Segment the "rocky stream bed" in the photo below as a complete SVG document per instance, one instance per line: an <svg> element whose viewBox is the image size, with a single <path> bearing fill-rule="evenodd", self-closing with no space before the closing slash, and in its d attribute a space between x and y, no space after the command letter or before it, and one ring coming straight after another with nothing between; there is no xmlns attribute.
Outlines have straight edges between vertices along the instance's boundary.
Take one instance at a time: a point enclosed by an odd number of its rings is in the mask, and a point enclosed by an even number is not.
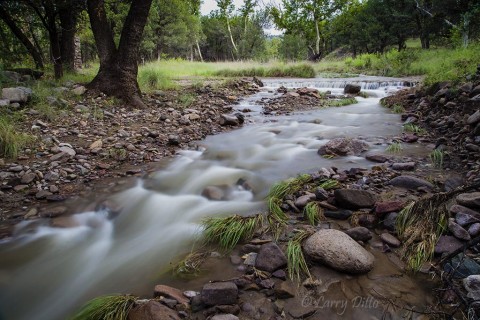
<svg viewBox="0 0 480 320"><path fill-rule="evenodd" d="M201 272L194 278L179 279L169 276L159 276L152 297L133 299L129 319L389 319L409 317L413 319L444 318L450 315L460 318L479 312L480 267L477 244L480 233L480 155L480 79L478 74L462 85L440 84L427 88L410 88L384 99L383 104L391 108L403 106L402 121L412 129L397 136L385 138L387 145L418 146L423 152L406 155L399 149L391 148L383 152L371 151L371 142L360 138L337 137L318 148L318 157L333 160L353 156L364 158L374 165L367 167L353 166L347 169L339 169L334 166L321 168L283 182L286 192L267 196L282 211L267 222L263 220L231 250L221 250L217 245L199 246L178 265L192 272ZM103 208L115 216L123 212L113 203L99 199L80 209L71 205L73 198L110 185L126 189L117 179L153 172L163 160L180 149L196 149L199 140L210 134L233 129L249 121L249 109L234 111L231 105L241 97L259 91L259 83L242 80L225 87L195 89L196 99L188 108L177 104L178 92L162 92L146 97L152 109L137 111L108 105L103 97L84 93L72 106L69 116L55 123L47 123L25 108L25 130L37 134L41 143L23 152L16 162L2 160L0 172L2 207L2 235L7 243L13 226L23 220L48 219L54 227L69 227L68 216L80 210ZM413 221L427 224L429 220L422 216L435 215L436 205L445 207L444 228L437 236L432 262L421 261L418 272L412 274L409 248L419 245L398 218L403 215ZM289 114L298 110L312 110L341 97L317 94L317 90L307 88L292 90L280 88L276 97L263 100L261 113L267 116ZM219 202L228 200L232 188L220 183L203 189L202 197ZM433 202L433 207L413 217L405 215L410 204L444 194L445 203ZM292 245L296 240L299 244L309 269L295 269L292 264ZM235 183L243 190L249 190L248 180ZM477 186L466 190L458 189L470 185ZM79 90L74 84L66 90ZM250 218L238 215L238 221Z"/></svg>

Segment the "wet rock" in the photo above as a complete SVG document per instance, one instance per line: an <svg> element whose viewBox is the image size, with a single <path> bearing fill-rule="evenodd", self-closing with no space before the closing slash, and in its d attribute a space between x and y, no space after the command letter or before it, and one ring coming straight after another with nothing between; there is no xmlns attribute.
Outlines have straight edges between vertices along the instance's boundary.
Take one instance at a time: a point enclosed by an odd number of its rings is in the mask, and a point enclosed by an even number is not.
<svg viewBox="0 0 480 320"><path fill-rule="evenodd" d="M471 193L466 193L458 195L456 199L457 203L468 208L476 209L480 209L480 192L473 192Z"/></svg>
<svg viewBox="0 0 480 320"><path fill-rule="evenodd" d="M417 135L413 134L404 134L402 137L402 141L406 142L407 143L414 143L418 141L419 137Z"/></svg>
<svg viewBox="0 0 480 320"><path fill-rule="evenodd" d="M401 210L402 210L405 205L404 202L400 201L384 201L380 202L377 202L375 206L375 212L378 216L382 216L387 213L393 212L397 212Z"/></svg>
<svg viewBox="0 0 480 320"><path fill-rule="evenodd" d="M21 183L25 184L29 184L30 183L36 179L36 174L34 173L26 173L26 174L22 176Z"/></svg>
<svg viewBox="0 0 480 320"><path fill-rule="evenodd" d="M202 191L201 195L206 198L210 200L219 201L223 200L225 196L225 194L222 188L215 186L208 186Z"/></svg>
<svg viewBox="0 0 480 320"><path fill-rule="evenodd" d="M317 153L322 156L325 155L334 155L341 156L354 155L358 155L363 152L369 150L369 145L364 141L357 139L340 138L336 138L331 140L324 146L320 147Z"/></svg>
<svg viewBox="0 0 480 320"><path fill-rule="evenodd" d="M454 205L448 210L453 214L455 215L460 214L464 214L469 215L478 219L480 219L480 213L476 211L469 208L465 207L461 205Z"/></svg>
<svg viewBox="0 0 480 320"><path fill-rule="evenodd" d="M388 245L395 248L400 246L401 244L400 240L399 240L395 237L392 235L388 233L382 233L380 236L381 240Z"/></svg>
<svg viewBox="0 0 480 320"><path fill-rule="evenodd" d="M395 231L396 225L396 221L398 214L397 212L391 212L386 215L383 221L383 225L387 230L391 231Z"/></svg>
<svg viewBox="0 0 480 320"><path fill-rule="evenodd" d="M463 284L465 289L468 293L467 292L467 297L468 297L475 300L480 300L480 275L476 274L477 275L471 275L463 279Z"/></svg>
<svg viewBox="0 0 480 320"><path fill-rule="evenodd" d="M239 119L235 116L223 114L220 116L219 123L222 126L238 126L239 124Z"/></svg>
<svg viewBox="0 0 480 320"><path fill-rule="evenodd" d="M168 138L167 144L172 146L176 146L180 145L180 137L177 135L169 135Z"/></svg>
<svg viewBox="0 0 480 320"><path fill-rule="evenodd" d="M270 242L262 245L256 259L255 266L257 269L269 272L273 272L278 269L284 268L287 264L287 259L285 255L281 249L274 243Z"/></svg>
<svg viewBox="0 0 480 320"><path fill-rule="evenodd" d="M358 85L351 84L347 84L344 89L344 93L347 94L356 94L360 93L361 89L362 88Z"/></svg>
<svg viewBox="0 0 480 320"><path fill-rule="evenodd" d="M422 179L416 177L404 175L393 178L394 179L390 180L390 184L396 187L404 188L407 189L414 190L420 187L426 187L430 189L433 189L434 187L431 183Z"/></svg>
<svg viewBox="0 0 480 320"><path fill-rule="evenodd" d="M448 176L444 184L444 188L447 192L462 186L465 182L463 177L456 175L451 175L449 176Z"/></svg>
<svg viewBox="0 0 480 320"><path fill-rule="evenodd" d="M335 201L337 205L344 208L351 209L369 208L374 206L376 200L374 194L368 191L363 190L347 189L338 189L334 191Z"/></svg>
<svg viewBox="0 0 480 320"><path fill-rule="evenodd" d="M44 199L48 196L52 195L52 193L48 191L44 190L42 190L40 191L35 194L36 199L38 199L39 200Z"/></svg>
<svg viewBox="0 0 480 320"><path fill-rule="evenodd" d="M324 213L325 217L335 219L341 220L345 220L349 219L353 212L349 210L341 210L337 211L325 211Z"/></svg>
<svg viewBox="0 0 480 320"><path fill-rule="evenodd" d="M371 229L375 228L378 222L378 220L376 216L372 214L362 214L359 218L358 222L360 226L362 226Z"/></svg>
<svg viewBox="0 0 480 320"><path fill-rule="evenodd" d="M272 273L272 276L279 279L284 280L286 280L286 273L283 269L279 269Z"/></svg>
<svg viewBox="0 0 480 320"><path fill-rule="evenodd" d="M154 300L151 300L146 303L134 306L128 315L128 320L179 320L181 319L176 312L164 305Z"/></svg>
<svg viewBox="0 0 480 320"><path fill-rule="evenodd" d="M24 103L28 102L31 98L33 94L33 91L29 88L21 87L17 87L15 88L3 88L2 91L2 98L10 101L10 103Z"/></svg>
<svg viewBox="0 0 480 320"><path fill-rule="evenodd" d="M463 213L457 213L455 217L455 222L461 226L462 227L464 227L476 222L480 222L480 220L470 215Z"/></svg>
<svg viewBox="0 0 480 320"><path fill-rule="evenodd" d="M251 252L249 253L248 253L244 261L244 264L250 266L254 266L256 263L256 261L258 254L259 253Z"/></svg>
<svg viewBox="0 0 480 320"><path fill-rule="evenodd" d="M317 200L322 201L327 200L329 196L327 191L320 187L317 187L315 191L315 195Z"/></svg>
<svg viewBox="0 0 480 320"><path fill-rule="evenodd" d="M324 229L316 232L305 241L303 246L306 254L314 260L325 264L336 270L351 273L365 273L371 270L374 265L374 256L366 250L348 235L340 231L332 229Z"/></svg>
<svg viewBox="0 0 480 320"><path fill-rule="evenodd" d="M294 297L296 294L296 288L292 281L288 280L289 281L283 281L278 285L276 286L274 291L275 293L276 298L281 299L286 299Z"/></svg>
<svg viewBox="0 0 480 320"><path fill-rule="evenodd" d="M384 155L378 154L368 154L370 155L366 155L366 159L372 161L372 162L383 163L387 162L389 159L390 158Z"/></svg>
<svg viewBox="0 0 480 320"><path fill-rule="evenodd" d="M308 194L301 196L295 200L294 204L295 206L296 207L300 209L304 208L308 203L316 199L316 195L311 193L308 193Z"/></svg>
<svg viewBox="0 0 480 320"><path fill-rule="evenodd" d="M453 236L447 236L443 235L441 236L440 236L438 241L436 245L435 246L434 252L436 255L440 255L444 253L449 253L458 249L463 246L463 243Z"/></svg>
<svg viewBox="0 0 480 320"><path fill-rule="evenodd" d="M407 162L405 163L394 163L392 164L392 168L393 170L404 171L410 171L415 169L415 162Z"/></svg>
<svg viewBox="0 0 480 320"><path fill-rule="evenodd" d="M225 305L236 304L238 296L238 289L234 282L216 282L214 283L208 283L203 286L201 293L202 300L204 304L209 306L218 305Z"/></svg>
<svg viewBox="0 0 480 320"><path fill-rule="evenodd" d="M163 285L156 285L154 289L154 297L158 297L162 296L168 298L176 300L177 302L181 304L188 305L189 301L189 299L183 295L183 293L179 290L175 288L169 286Z"/></svg>
<svg viewBox="0 0 480 320"><path fill-rule="evenodd" d="M471 238L468 232L458 224L457 224L453 218L450 218L448 224L448 228L451 233L458 239L467 241L471 239Z"/></svg>
<svg viewBox="0 0 480 320"><path fill-rule="evenodd" d="M68 211L68 208L64 206L56 206L58 207L48 208L44 209L40 214L41 217L47 217L52 218L60 216L64 214Z"/></svg>
<svg viewBox="0 0 480 320"><path fill-rule="evenodd" d="M353 239L357 241L367 242L368 241L372 238L372 234L367 228L359 226L360 227L355 227L350 229L344 232L348 235Z"/></svg>
<svg viewBox="0 0 480 320"><path fill-rule="evenodd" d="M453 278L459 279L467 277L471 275L480 275L480 266L477 262L461 253L454 257L444 265L444 271L449 274L453 274Z"/></svg>
<svg viewBox="0 0 480 320"><path fill-rule="evenodd" d="M480 235L480 223L473 223L468 229L468 233L469 233L471 237L475 237L479 235Z"/></svg>

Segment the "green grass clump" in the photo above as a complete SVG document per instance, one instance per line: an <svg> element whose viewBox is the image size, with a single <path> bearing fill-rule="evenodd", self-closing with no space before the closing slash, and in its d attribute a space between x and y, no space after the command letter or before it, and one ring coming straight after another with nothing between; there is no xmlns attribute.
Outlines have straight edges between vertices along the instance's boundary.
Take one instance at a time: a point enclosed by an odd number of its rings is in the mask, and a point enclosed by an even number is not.
<svg viewBox="0 0 480 320"><path fill-rule="evenodd" d="M129 295L121 295L119 296L101 296L89 301L79 312L70 319L72 320L126 320L130 311L133 307L137 298Z"/></svg>
<svg viewBox="0 0 480 320"><path fill-rule="evenodd" d="M401 143L397 142L393 142L386 148L386 152L391 153L400 153L402 150L403 149Z"/></svg>
<svg viewBox="0 0 480 320"><path fill-rule="evenodd" d="M184 107L188 107L192 105L195 101L195 95L188 93L181 93L178 98L178 102Z"/></svg>
<svg viewBox="0 0 480 320"><path fill-rule="evenodd" d="M173 269L174 275L181 278L185 278L194 277L198 275L201 271L201 267L204 262L210 253L206 252L191 252L182 260L175 265Z"/></svg>
<svg viewBox="0 0 480 320"><path fill-rule="evenodd" d="M394 104L396 105L393 105L392 109L391 109L393 113L397 114L401 114L405 112L405 111L404 107L398 104Z"/></svg>
<svg viewBox="0 0 480 320"><path fill-rule="evenodd" d="M425 133L425 129L422 128L417 125L416 125L412 123L408 123L408 124L403 125L403 131L412 133L416 133L421 134Z"/></svg>
<svg viewBox="0 0 480 320"><path fill-rule="evenodd" d="M326 180L321 182L318 186L324 189L324 190L328 190L336 188L339 184L337 180L333 179L328 179Z"/></svg>
<svg viewBox="0 0 480 320"><path fill-rule="evenodd" d="M443 150L439 149L435 149L430 153L429 157L434 167L441 168L443 167L445 153Z"/></svg>
<svg viewBox="0 0 480 320"><path fill-rule="evenodd" d="M317 225L318 222L324 219L322 207L321 209L318 204L314 202L309 202L305 207L303 212L305 217L309 223L313 226Z"/></svg>
<svg viewBox="0 0 480 320"><path fill-rule="evenodd" d="M353 98L345 98L328 100L327 102L327 106L332 107L339 107L354 104L358 103L358 102L355 98L351 97Z"/></svg>
<svg viewBox="0 0 480 320"><path fill-rule="evenodd" d="M254 67L242 69L222 69L215 72L214 75L218 76L229 77L251 77L255 76L260 77L285 77L308 78L314 78L316 74L314 69L311 65L307 64L300 64L296 65L280 65L268 67Z"/></svg>
<svg viewBox="0 0 480 320"><path fill-rule="evenodd" d="M33 137L26 134L21 133L17 131L11 121L6 118L2 116L0 119L0 157L9 158L13 159L17 158L20 151L23 147L33 140Z"/></svg>
<svg viewBox="0 0 480 320"><path fill-rule="evenodd" d="M303 253L302 246L303 241L311 235L311 233L304 230L301 230L288 242L287 247L288 273L291 280L300 280L301 276L304 275L311 277L311 275Z"/></svg>
<svg viewBox="0 0 480 320"><path fill-rule="evenodd" d="M138 75L138 82L140 87L142 91L147 92L151 92L155 90L163 90L176 89L177 85L171 80L173 79L166 75L161 70L155 69L149 69L144 67L140 67Z"/></svg>
<svg viewBox="0 0 480 320"><path fill-rule="evenodd" d="M262 226L263 222L263 215L257 214L256 216L244 217L237 215L226 217L210 217L203 220L202 223L204 230L203 234L206 242L209 243L218 243L224 250L232 250L240 241L244 241L250 239L258 228Z"/></svg>

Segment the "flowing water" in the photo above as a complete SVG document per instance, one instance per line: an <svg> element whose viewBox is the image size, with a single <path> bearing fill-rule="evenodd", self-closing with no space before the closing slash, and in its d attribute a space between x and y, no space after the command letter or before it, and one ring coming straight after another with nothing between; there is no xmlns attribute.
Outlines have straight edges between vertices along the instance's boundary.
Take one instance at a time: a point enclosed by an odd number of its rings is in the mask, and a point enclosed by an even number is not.
<svg viewBox="0 0 480 320"><path fill-rule="evenodd" d="M169 266L172 260L190 249L192 242L199 230L199 221L206 216L255 213L264 209L263 198L273 182L304 172L314 172L321 168L334 166L338 168L368 167L373 164L360 157L347 157L330 160L318 156L316 152L319 147L334 137L361 137L370 143L372 150L385 150L384 138L398 135L401 130L399 115L393 114L379 105L379 99L402 86L404 81L384 78L355 79L341 80L316 79L306 80L267 79L261 92L245 99L238 107L239 111L247 107L253 111L247 119L249 125L231 132L208 137L197 151L183 151L165 168L140 181L133 187L110 196L109 201L122 210L114 219L109 211L85 212L68 217L70 228L55 228L42 221L26 221L19 224L12 238L0 244L0 319L12 320L33 319L63 319L75 308L97 295L120 292L149 295L152 287ZM358 82L371 97L358 99L360 103L350 106L297 113L289 116L265 117L260 114L261 107L256 103L259 99L276 95L275 88L282 86L293 88L307 86L339 93L346 82ZM227 193L228 201L211 201L201 196L202 189L212 185L223 186ZM244 188L246 182L252 188Z"/></svg>

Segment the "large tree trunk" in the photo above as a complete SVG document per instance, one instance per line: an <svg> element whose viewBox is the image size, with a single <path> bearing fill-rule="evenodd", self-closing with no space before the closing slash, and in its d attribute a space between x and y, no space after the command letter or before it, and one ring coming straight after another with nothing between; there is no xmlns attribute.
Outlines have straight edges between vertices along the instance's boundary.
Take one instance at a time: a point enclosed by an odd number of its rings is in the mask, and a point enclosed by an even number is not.
<svg viewBox="0 0 480 320"><path fill-rule="evenodd" d="M15 36L25 47L33 59L37 68L43 69L44 67L43 59L41 54L32 43L29 39L23 32L15 23L11 16L0 5L0 19L2 19L12 32Z"/></svg>
<svg viewBox="0 0 480 320"><path fill-rule="evenodd" d="M61 51L62 61L65 69L71 71L75 71L75 38L77 17L76 16L77 13L70 7L62 7L59 11L60 26L62 30L61 35Z"/></svg>
<svg viewBox="0 0 480 320"><path fill-rule="evenodd" d="M143 108L145 106L141 99L141 92L137 81L138 67L137 61L141 39L148 15L152 0L133 0L123 28L118 49L115 46L112 33L108 22L104 5L104 0L88 0L87 3L90 20L100 60L100 68L98 74L89 85L89 88L99 90L106 94L120 98L132 107Z"/></svg>

